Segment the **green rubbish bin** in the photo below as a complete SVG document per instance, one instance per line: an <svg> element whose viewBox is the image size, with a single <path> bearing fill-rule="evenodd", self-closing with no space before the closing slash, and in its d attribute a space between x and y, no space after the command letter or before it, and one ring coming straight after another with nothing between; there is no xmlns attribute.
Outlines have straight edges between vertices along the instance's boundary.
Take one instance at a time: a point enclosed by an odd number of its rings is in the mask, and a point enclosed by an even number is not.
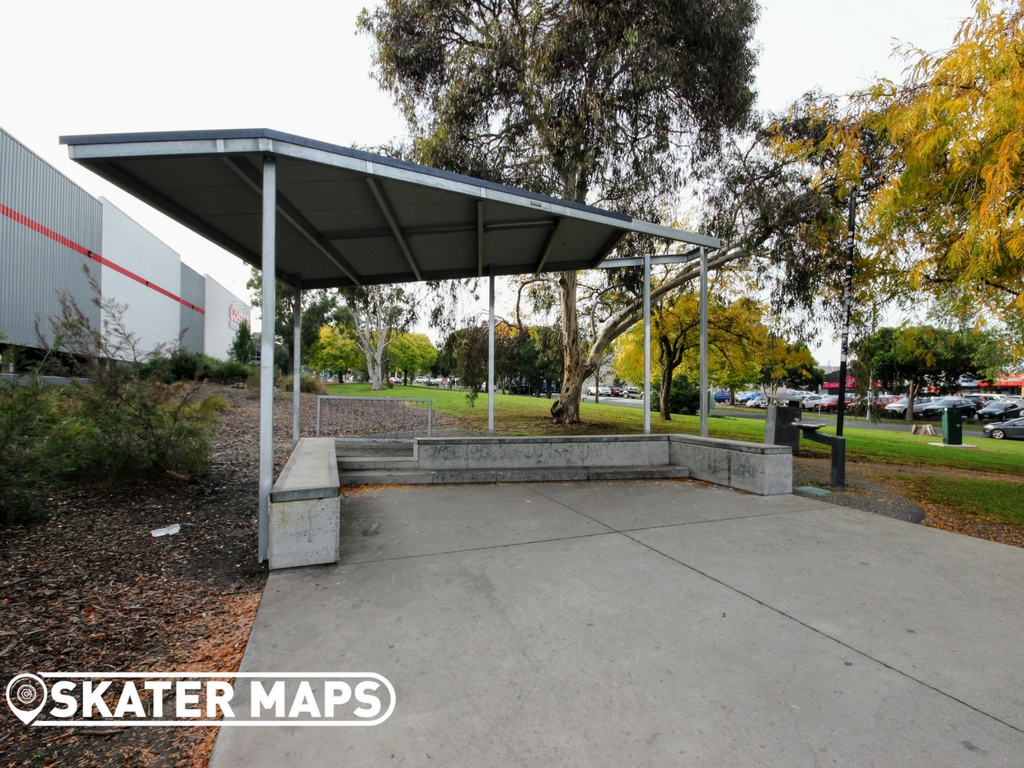
<svg viewBox="0 0 1024 768"><path fill-rule="evenodd" d="M960 409L955 407L951 408L943 408L942 419L942 436L944 445L962 445L963 441L962 414Z"/></svg>

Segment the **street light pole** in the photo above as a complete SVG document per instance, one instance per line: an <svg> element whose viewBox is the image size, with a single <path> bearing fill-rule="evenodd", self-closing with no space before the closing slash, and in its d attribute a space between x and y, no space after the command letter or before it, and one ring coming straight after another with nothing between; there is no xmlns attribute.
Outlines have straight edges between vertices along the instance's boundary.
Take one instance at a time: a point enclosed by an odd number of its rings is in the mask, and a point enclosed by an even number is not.
<svg viewBox="0 0 1024 768"><path fill-rule="evenodd" d="M841 339L839 382L839 397L837 409L836 436L843 436L849 333L849 328L851 315L853 264L855 241L856 198L857 188L853 187L850 194L848 227L844 287L843 316Z"/></svg>

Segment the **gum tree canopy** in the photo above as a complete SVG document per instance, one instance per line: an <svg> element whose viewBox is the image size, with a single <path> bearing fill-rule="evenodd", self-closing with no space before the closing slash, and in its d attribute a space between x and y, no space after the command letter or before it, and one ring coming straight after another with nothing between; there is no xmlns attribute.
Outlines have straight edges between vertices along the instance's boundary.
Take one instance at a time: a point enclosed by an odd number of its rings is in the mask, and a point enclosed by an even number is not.
<svg viewBox="0 0 1024 768"><path fill-rule="evenodd" d="M626 0L614 3L573 0L386 0L380 8L360 15L359 28L375 40L376 78L402 108L413 135L415 160L425 164L658 220L690 164L715 156L724 133L744 127L754 101L753 72L757 60L751 44L758 11L755 0ZM590 372L582 362L576 302L577 274L569 271L558 275L565 367L561 395L551 410L556 422L578 422L582 382Z"/></svg>

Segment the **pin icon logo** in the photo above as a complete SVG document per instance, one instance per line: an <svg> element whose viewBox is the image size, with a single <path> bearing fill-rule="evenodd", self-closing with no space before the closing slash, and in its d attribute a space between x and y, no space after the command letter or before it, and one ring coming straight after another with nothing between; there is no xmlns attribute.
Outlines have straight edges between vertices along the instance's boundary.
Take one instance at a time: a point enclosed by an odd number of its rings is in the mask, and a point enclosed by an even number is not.
<svg viewBox="0 0 1024 768"><path fill-rule="evenodd" d="M42 679L34 675L26 673L14 677L9 683L6 690L6 699L11 710L26 726L36 717L46 704L47 698L47 688Z"/></svg>

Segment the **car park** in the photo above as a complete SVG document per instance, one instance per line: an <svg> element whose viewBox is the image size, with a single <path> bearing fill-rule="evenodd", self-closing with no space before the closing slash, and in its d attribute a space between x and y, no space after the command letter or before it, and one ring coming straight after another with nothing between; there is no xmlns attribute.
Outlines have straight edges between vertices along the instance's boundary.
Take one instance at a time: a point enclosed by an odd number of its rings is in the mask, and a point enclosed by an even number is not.
<svg viewBox="0 0 1024 768"><path fill-rule="evenodd" d="M1011 401L994 401L977 411L977 416L981 419L990 419L1001 422L1020 417L1022 412L1021 406Z"/></svg>
<svg viewBox="0 0 1024 768"><path fill-rule="evenodd" d="M973 402L967 398L955 397L943 397L930 402L922 409L921 414L924 418L935 418L941 416L943 411L948 408L959 410L962 417L969 418L973 418L977 408Z"/></svg>
<svg viewBox="0 0 1024 768"><path fill-rule="evenodd" d="M900 396L894 395L878 395L874 401L874 408L881 411L884 407L901 399Z"/></svg>
<svg viewBox="0 0 1024 768"><path fill-rule="evenodd" d="M819 401L816 410L837 413L839 399L838 395L830 396L824 401ZM854 406L859 402L859 397L853 394L846 394L844 398L844 410L848 410Z"/></svg>
<svg viewBox="0 0 1024 768"><path fill-rule="evenodd" d="M807 410L812 410L818 412L826 412L837 408L838 400L838 395L822 395L817 397L808 405L805 400L804 407Z"/></svg>
<svg viewBox="0 0 1024 768"><path fill-rule="evenodd" d="M1024 417L986 425L982 431L984 436L996 439L1024 439Z"/></svg>
<svg viewBox="0 0 1024 768"><path fill-rule="evenodd" d="M885 406L884 411L891 414L901 416L905 416L908 402L907 397L903 397L898 400ZM926 408L934 401L934 398L928 397L915 398L913 409L913 417L921 416Z"/></svg>

